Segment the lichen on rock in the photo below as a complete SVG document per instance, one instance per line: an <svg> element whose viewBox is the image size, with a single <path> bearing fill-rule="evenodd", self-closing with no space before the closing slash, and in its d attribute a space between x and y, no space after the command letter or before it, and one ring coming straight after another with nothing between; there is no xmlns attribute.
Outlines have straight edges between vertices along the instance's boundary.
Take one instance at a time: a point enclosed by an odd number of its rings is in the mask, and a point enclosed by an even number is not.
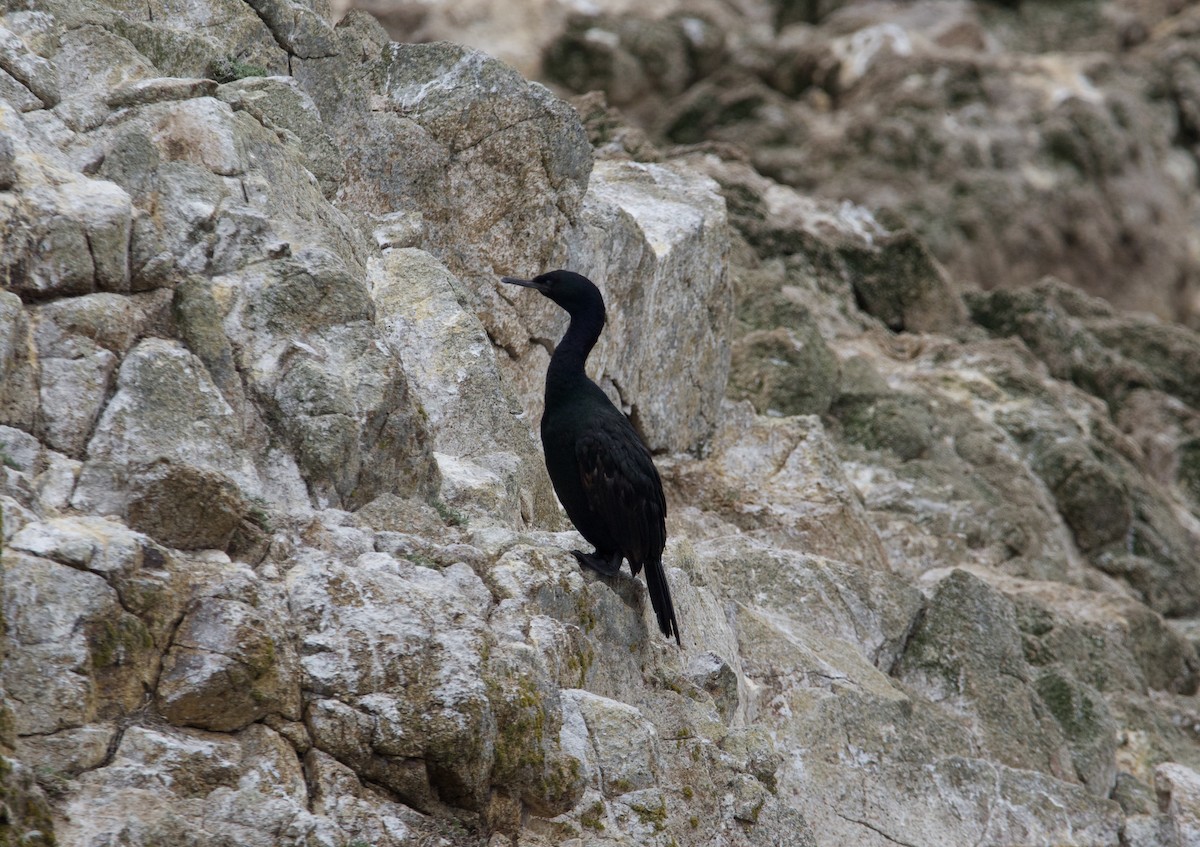
<svg viewBox="0 0 1200 847"><path fill-rule="evenodd" d="M1194 252L1178 234L1195 201L1194 12L1167 4L1074 3L1078 25L1053 4L672 3L595 14L551 4L420 6L405 44L360 10L335 20L324 0L43 1L0 14L0 843L79 845L447 845L1190 844L1199 828L1200 747L1194 738L1200 577L1200 422L1196 333L1163 317L1193 318ZM566 318L537 299L510 299L495 278L565 266L590 276L605 294L609 317L591 371L654 451L668 494L668 569L683 647L659 638L641 578L582 572L569 551L584 546L553 498L536 439L546 362ZM450 20L570 86L607 86L570 103L479 49L445 41Z"/></svg>

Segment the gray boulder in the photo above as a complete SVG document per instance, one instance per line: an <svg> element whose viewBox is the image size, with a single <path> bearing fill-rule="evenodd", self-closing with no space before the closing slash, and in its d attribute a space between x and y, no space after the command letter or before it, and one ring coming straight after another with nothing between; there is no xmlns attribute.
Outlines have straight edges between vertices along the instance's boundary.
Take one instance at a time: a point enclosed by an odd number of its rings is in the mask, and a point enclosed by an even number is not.
<svg viewBox="0 0 1200 847"><path fill-rule="evenodd" d="M163 339L146 339L129 352L118 374L116 391L96 426L73 501L76 508L95 513L125 515L129 506L131 478L144 466L159 460L195 467L224 479L250 496L260 496L263 489L257 469L245 454L239 456L244 441L238 434L234 412L217 391L201 362L177 344ZM189 506L192 511L205 509L205 504L194 500Z"/></svg>
<svg viewBox="0 0 1200 847"><path fill-rule="evenodd" d="M500 380L498 358L480 321L462 305L462 284L430 254L414 249L395 249L368 265L368 282L385 341L408 370L423 375L411 387L425 411L442 480L442 500L450 506L470 511L477 520L504 517L510 525L523 515L537 523L554 523L559 512L534 439Z"/></svg>
<svg viewBox="0 0 1200 847"><path fill-rule="evenodd" d="M396 359L385 351L374 326L375 311L365 282L351 273L334 253L317 248L213 280L229 307L223 325L234 346L236 368L246 375L246 389L270 430L289 447L316 503L357 508L383 493L430 494L436 490L436 471L428 450L428 434L423 414L410 398L408 382Z"/></svg>
<svg viewBox="0 0 1200 847"><path fill-rule="evenodd" d="M1025 660L1013 605L979 579L958 569L939 582L895 669L896 678L966 719L983 750L1010 767L1040 771L1060 779L1073 780L1075 776L1064 735L1035 691L1033 676ZM1053 691L1047 682L1044 690Z"/></svg>

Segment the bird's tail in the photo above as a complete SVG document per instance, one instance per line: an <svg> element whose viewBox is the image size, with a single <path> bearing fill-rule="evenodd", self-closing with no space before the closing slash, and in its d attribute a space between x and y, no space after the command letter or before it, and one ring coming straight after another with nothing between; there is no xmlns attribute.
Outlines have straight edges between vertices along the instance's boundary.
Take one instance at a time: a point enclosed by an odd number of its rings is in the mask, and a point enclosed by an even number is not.
<svg viewBox="0 0 1200 847"><path fill-rule="evenodd" d="M666 574L659 554L645 563L646 578L651 604L656 615L659 627L664 635L675 638L677 645L681 645L680 637Z"/></svg>

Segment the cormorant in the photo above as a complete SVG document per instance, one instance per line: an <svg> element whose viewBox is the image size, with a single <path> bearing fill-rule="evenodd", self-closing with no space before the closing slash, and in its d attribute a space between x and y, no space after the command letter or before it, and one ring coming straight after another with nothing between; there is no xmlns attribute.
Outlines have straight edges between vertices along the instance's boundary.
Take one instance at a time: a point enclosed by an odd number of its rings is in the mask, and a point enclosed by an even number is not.
<svg viewBox="0 0 1200 847"><path fill-rule="evenodd" d="M630 422L585 373L585 363L604 326L606 317L602 294L588 278L572 272L557 270L526 280L502 276L502 282L536 289L570 314L569 328L553 353L546 375L545 406L541 422L541 435L547 468L556 493L576 529L597 549L591 554L572 550L579 563L607 576L618 573L623 558L628 560L635 577L644 565L650 600L662 633L681 642L662 559L666 538L666 505L661 482L650 452Z"/></svg>

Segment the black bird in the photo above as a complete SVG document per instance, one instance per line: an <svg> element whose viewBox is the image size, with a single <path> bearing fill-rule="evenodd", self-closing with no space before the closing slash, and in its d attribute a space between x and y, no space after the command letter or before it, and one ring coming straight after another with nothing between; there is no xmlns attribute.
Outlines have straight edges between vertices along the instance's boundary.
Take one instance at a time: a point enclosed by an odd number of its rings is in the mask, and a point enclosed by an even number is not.
<svg viewBox="0 0 1200 847"><path fill-rule="evenodd" d="M570 314L570 326L552 355L546 376L545 407L541 422L541 435L547 468L554 488L575 528L597 549L591 554L572 551L579 563L609 577L618 572L623 558L628 560L635 577L644 566L650 599L662 633L681 642L662 559L666 538L666 505L661 481L650 453L631 423L585 373L585 363L605 324L606 316L602 294L590 280L573 272L557 270L526 280L502 276L502 282L536 289Z"/></svg>

